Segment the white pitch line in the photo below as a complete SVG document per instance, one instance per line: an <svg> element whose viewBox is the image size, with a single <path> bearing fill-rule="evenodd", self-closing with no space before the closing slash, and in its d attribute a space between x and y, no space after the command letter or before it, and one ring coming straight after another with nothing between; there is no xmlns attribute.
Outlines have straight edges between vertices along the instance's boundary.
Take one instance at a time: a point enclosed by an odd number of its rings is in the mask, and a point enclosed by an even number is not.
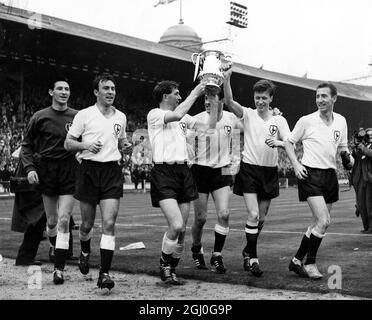
<svg viewBox="0 0 372 320"><path fill-rule="evenodd" d="M168 228L168 226L155 225L147 224L130 224L116 223L115 226L126 227L126 228L135 227L144 227L157 228ZM328 232L330 233L326 233L326 235L347 236L372 237L372 234L356 234L340 233L336 233ZM288 231L277 231L263 230L262 233L291 234L304 234L304 232ZM228 230L235 232L242 232L244 231L243 227L242 229L237 229L231 228ZM0 220L9 221L12 219L10 218L0 218ZM210 228L206 227L203 229L207 230L214 231L214 228ZM187 229L191 229L191 227L187 227ZM77 223L81 223L79 222L77 221Z"/></svg>

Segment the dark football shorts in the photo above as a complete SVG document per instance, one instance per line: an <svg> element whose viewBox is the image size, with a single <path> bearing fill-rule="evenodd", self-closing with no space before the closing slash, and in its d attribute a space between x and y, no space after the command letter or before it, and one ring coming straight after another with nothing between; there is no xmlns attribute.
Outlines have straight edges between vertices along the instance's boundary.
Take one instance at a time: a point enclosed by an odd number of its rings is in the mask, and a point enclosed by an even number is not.
<svg viewBox="0 0 372 320"><path fill-rule="evenodd" d="M240 165L240 169L236 176L233 191L234 194L241 196L245 193L256 193L259 200L260 199L273 199L279 195L279 184L278 171L277 167L270 167L254 165L246 163L241 161Z"/></svg>
<svg viewBox="0 0 372 320"><path fill-rule="evenodd" d="M308 177L302 180L298 178L298 192L300 201L306 201L308 197L317 196L323 196L326 203L333 203L338 201L339 197L339 186L337 177L335 169L323 169L313 168L305 166L308 173Z"/></svg>
<svg viewBox="0 0 372 320"><path fill-rule="evenodd" d="M107 162L99 162L87 160L82 160L82 162L79 166L77 172L76 190L74 196L77 200L93 204L98 204L100 200L111 199L120 199L123 195L123 187L124 179L119 165L117 161Z"/></svg>
<svg viewBox="0 0 372 320"><path fill-rule="evenodd" d="M49 159L45 158L41 159L37 166L37 170L39 181L38 190L43 194L50 196L69 195L73 195L75 190L76 175L78 163L75 156L64 159Z"/></svg>
<svg viewBox="0 0 372 320"><path fill-rule="evenodd" d="M151 198L153 207L160 207L159 201L167 199L175 199L179 203L184 203L192 201L198 198L198 192L190 168L185 164L165 164L155 164L151 171Z"/></svg>
<svg viewBox="0 0 372 320"><path fill-rule="evenodd" d="M227 175L223 174L225 167L221 168L212 168L207 166L203 166L194 164L191 168L192 173L197 187L198 192L201 193L209 194L209 193L224 187L229 186L229 187L233 185L233 180L232 175Z"/></svg>

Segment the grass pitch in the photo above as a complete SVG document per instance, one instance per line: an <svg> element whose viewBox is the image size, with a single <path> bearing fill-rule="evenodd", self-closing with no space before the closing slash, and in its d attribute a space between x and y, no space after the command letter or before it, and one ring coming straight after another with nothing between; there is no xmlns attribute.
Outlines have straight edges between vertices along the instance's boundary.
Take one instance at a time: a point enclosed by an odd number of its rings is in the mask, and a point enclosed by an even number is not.
<svg viewBox="0 0 372 320"><path fill-rule="evenodd" d="M324 277L318 281L303 279L288 271L288 263L297 250L303 234L312 219L307 203L298 203L297 188L281 189L281 195L273 200L262 232L258 240L258 254L264 274L262 278L255 278L243 270L241 252L245 244L244 228L246 220L246 210L242 197L231 195L230 231L222 253L227 273L223 275L216 274L209 270L196 270L191 255L191 226L193 222L193 208L188 223L185 252L177 270L178 275L185 279L195 279L223 283L244 284L255 287L325 293L337 292L343 294L372 298L372 275L370 271L372 264L372 235L359 233L362 228L361 220L355 216L355 196L353 190L340 193L340 200L333 207L331 214L331 224L318 252L317 264ZM131 273L144 273L154 275L158 274L161 241L167 225L160 209L152 208L149 193L125 193L121 201L119 215L116 228L116 249L113 261L113 269ZM10 227L13 199L0 199L0 253L6 257L15 258L23 234L10 232ZM203 236L203 244L207 265L213 249L216 216L213 201L210 200L208 217ZM95 266L99 266L100 218L99 208L93 234L91 263ZM137 241L143 241L147 249L122 251L118 248ZM47 261L49 244L44 240L40 246L37 259ZM73 231L74 239L74 254L78 257L80 248L77 231ZM77 201L74 208L74 220L80 223L80 211Z"/></svg>

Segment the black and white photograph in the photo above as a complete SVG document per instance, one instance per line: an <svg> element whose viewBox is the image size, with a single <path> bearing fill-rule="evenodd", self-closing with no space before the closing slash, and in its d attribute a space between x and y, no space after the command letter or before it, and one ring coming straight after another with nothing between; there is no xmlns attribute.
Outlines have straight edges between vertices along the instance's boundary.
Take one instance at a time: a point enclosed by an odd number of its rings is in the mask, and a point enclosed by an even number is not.
<svg viewBox="0 0 372 320"><path fill-rule="evenodd" d="M0 0L0 300L117 301L131 302L128 310L136 319L165 318L236 318L242 301L360 301L372 298L372 0L64 0Z"/></svg>

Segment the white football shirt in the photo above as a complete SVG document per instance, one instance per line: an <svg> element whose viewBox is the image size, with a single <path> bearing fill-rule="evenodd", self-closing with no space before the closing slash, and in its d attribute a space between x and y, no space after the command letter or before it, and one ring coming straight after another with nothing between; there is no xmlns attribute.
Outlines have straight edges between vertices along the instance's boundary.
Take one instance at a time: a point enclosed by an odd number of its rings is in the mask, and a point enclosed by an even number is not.
<svg viewBox="0 0 372 320"><path fill-rule="evenodd" d="M192 129L196 121L194 118L187 114L179 121L164 123L165 114L170 110L163 110L159 108L156 108L151 110L147 116L149 138L152 151L153 162L158 163L172 163L177 162L182 163L188 160L188 155L186 143L186 137L187 129Z"/></svg>
<svg viewBox="0 0 372 320"><path fill-rule="evenodd" d="M118 161L122 158L118 148L118 139L126 138L126 126L127 120L124 113L116 109L114 113L110 118L106 118L100 111L96 104L80 111L77 113L69 130L69 133L76 138L82 137L82 142L87 143L96 141L100 141L102 144L102 148L99 152L95 154L87 150L80 152L77 157L79 159L90 160L100 162Z"/></svg>
<svg viewBox="0 0 372 320"><path fill-rule="evenodd" d="M222 111L222 117L216 124L216 129L200 132L196 132L196 136L193 139L192 143L194 148L194 158L193 162L198 165L207 166L213 168L220 168L229 165L231 162L232 144L233 130L238 128L238 119L232 112ZM193 116L196 120L202 123L208 124L209 114L205 111ZM240 138L240 134L238 134L238 138Z"/></svg>
<svg viewBox="0 0 372 320"><path fill-rule="evenodd" d="M331 125L327 126L321 118L319 111L314 112L314 113L304 116L299 119L290 135L289 140L292 143L296 143L302 141L304 152L302 160L302 164L312 168L327 169L331 168L336 169L336 156L338 147L347 147L347 126L346 119L341 115L333 112L334 121Z"/></svg>
<svg viewBox="0 0 372 320"><path fill-rule="evenodd" d="M261 166L274 167L278 165L278 153L277 148L271 148L265 143L266 139L271 138L284 141L288 138L290 131L288 124L285 118L279 115L274 116L264 121L258 114L256 109L243 107L243 113L244 139L243 162L250 164Z"/></svg>

